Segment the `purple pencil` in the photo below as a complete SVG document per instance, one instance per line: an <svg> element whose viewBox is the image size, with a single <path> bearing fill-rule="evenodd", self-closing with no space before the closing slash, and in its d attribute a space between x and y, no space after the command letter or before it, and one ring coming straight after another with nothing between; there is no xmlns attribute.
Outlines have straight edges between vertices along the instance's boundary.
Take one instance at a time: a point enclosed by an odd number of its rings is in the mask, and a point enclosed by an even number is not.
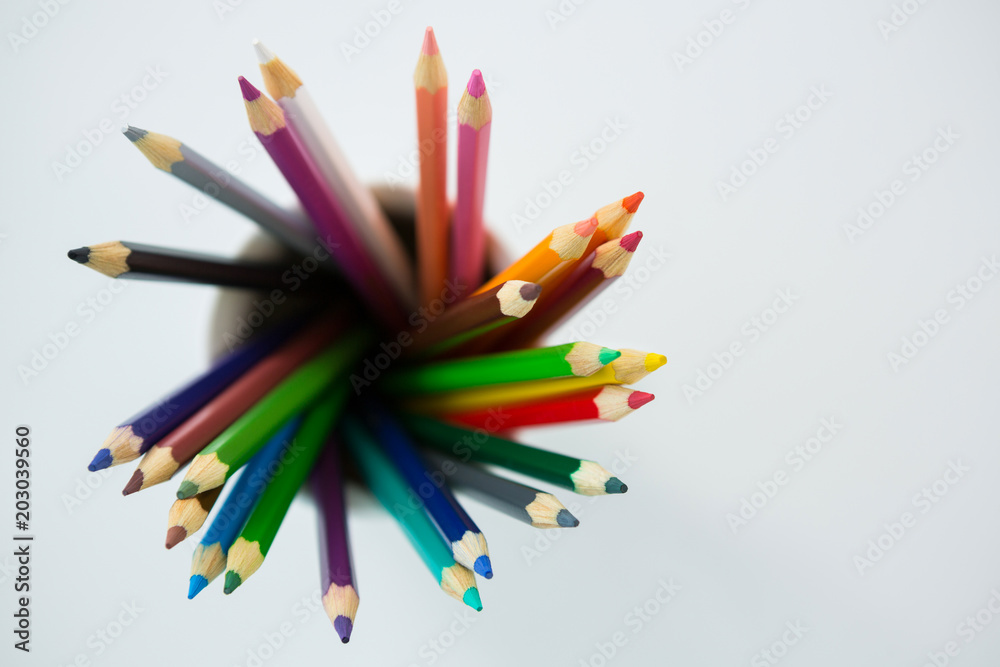
<svg viewBox="0 0 1000 667"><path fill-rule="evenodd" d="M284 177L298 197L301 203L323 237L322 244L333 256L342 273L385 324L398 329L404 326L403 310L397 301L385 275L380 271L350 223L342 206L324 182L320 173L297 138L286 125L284 112L278 105L264 95L243 77L238 77L251 127Z"/></svg>
<svg viewBox="0 0 1000 667"><path fill-rule="evenodd" d="M89 470L96 471L133 460L139 457L241 376L251 367L279 346L298 330L302 320L295 320L268 333L255 336L218 361L208 370L167 396L146 408L114 428L88 466Z"/></svg>
<svg viewBox="0 0 1000 667"><path fill-rule="evenodd" d="M334 435L327 444L312 475L312 486L318 502L321 516L319 530L321 574L324 607L343 643L349 642L359 601L354 579L345 514L342 471L340 463L341 449L338 438Z"/></svg>
<svg viewBox="0 0 1000 667"><path fill-rule="evenodd" d="M458 284L479 285L483 282L483 273L485 257L485 234L483 224L483 209L488 152L492 117L492 109L481 72L477 68L472 74L458 106L458 189L452 229L451 258L451 276Z"/></svg>

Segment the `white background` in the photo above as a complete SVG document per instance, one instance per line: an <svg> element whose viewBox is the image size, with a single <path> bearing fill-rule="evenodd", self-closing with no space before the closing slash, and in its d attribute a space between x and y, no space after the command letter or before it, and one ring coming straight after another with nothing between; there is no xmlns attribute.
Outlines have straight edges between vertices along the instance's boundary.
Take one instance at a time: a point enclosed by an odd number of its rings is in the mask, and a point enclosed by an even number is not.
<svg viewBox="0 0 1000 667"><path fill-rule="evenodd" d="M248 0L223 14L209 2L69 3L17 49L10 40L39 9L37 2L16 0L0 9L5 116L0 263L4 272L0 526L0 536L13 532L13 427L27 423L33 431L32 655L12 650L13 558L0 555L1 663L255 665L328 664L428 665L591 664L763 665L774 642L782 665L922 665L954 640L949 665L995 665L1000 654L1000 622L965 626L999 589L997 398L1000 279L975 283L982 261L998 254L998 6L988 2L904 2L913 14L891 33L892 1L810 2L584 3L562 22L552 23L557 1L491 3L404 2L364 48L347 58L341 47L389 4ZM594 501L560 492L582 520L579 529L548 535L469 502L489 538L497 577L480 585L486 610L477 616L441 593L389 518L354 493L350 524L362 602L352 643L341 647L323 612L300 603L319 587L313 507L297 500L261 572L229 598L214 585L194 601L185 600L192 540L168 553L162 546L174 483L121 498L132 464L89 478L85 467L110 428L205 366L215 289L132 282L91 317L86 300L109 298L108 280L65 259L67 249L114 238L232 254L255 230L215 201L186 223L178 207L192 204L193 190L151 167L116 131L122 121L173 136L222 163L235 159L242 177L286 202L292 194L263 153L239 153L249 134L236 77L261 81L249 40L258 36L302 75L360 174L374 183L397 171L416 143L411 75L424 26L435 25L455 100L474 66L486 73L495 112L486 214L513 251L524 251L556 225L584 218L601 205L641 188L647 195L633 226L646 234L632 266L637 286L606 324L583 329L595 343L665 352L671 363L639 385L658 399L621 423L530 432L526 440L611 465L619 456L636 458L622 474L631 492ZM727 517L779 471L787 482L735 534ZM57 176L54 166L106 118L114 129L73 171ZM843 426L822 450L797 470L785 454L815 435L824 417ZM71 322L80 330L37 376L21 377L18 370ZM906 190L859 236L844 231L897 178ZM724 198L718 187L771 138L779 148L741 186ZM791 290L795 304L754 341L743 326L769 309L778 290ZM889 359L941 308L948 320L895 370ZM914 504L914 496L943 477L951 461L969 469L935 503ZM911 163L948 127L957 139L914 181ZM148 66L168 74L133 110L115 102L141 84ZM110 644L98 638L132 602L142 611ZM532 224L516 228L528 198L545 205ZM710 365L738 340L744 352L724 370ZM573 181L552 201L544 189L564 169ZM701 396L684 395L701 371L716 377ZM896 539L882 534L906 512L916 521ZM880 537L889 550L869 567L859 561ZM981 290L960 308L953 289L969 281ZM788 622L809 629L794 645L780 645ZM687 64L674 59L699 38L706 46ZM619 631L625 642L609 660L599 652ZM714 38L705 26L725 10L730 21ZM825 102L802 110L814 87L830 92ZM680 589L666 605L654 600L670 580ZM779 121L797 111L805 120L792 134ZM601 129L616 120L624 129L603 144ZM578 151L589 144L603 152L590 162ZM634 608L654 610L639 624Z"/></svg>

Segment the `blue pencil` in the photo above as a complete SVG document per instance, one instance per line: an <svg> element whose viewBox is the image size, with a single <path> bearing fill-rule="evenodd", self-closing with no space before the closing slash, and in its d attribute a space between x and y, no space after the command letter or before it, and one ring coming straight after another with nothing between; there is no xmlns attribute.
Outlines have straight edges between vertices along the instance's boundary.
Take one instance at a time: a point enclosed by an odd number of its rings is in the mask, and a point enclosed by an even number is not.
<svg viewBox="0 0 1000 667"><path fill-rule="evenodd" d="M296 319L264 335L254 336L215 363L211 368L175 391L114 428L88 466L89 471L96 471L136 459L202 407L242 375L252 366L274 350L300 328L301 319Z"/></svg>
<svg viewBox="0 0 1000 667"><path fill-rule="evenodd" d="M409 437L385 409L370 405L367 411L368 422L386 452L399 469L417 500L422 502L445 538L450 544L455 561L490 580L493 574L486 541L476 524L455 498L443 480L437 482L424 465Z"/></svg>
<svg viewBox="0 0 1000 667"><path fill-rule="evenodd" d="M293 439L302 421L301 416L296 416L287 422L246 464L235 485L193 554L188 599L192 599L213 580L225 570L227 553L255 507L273 472L272 464L280 458L289 442Z"/></svg>

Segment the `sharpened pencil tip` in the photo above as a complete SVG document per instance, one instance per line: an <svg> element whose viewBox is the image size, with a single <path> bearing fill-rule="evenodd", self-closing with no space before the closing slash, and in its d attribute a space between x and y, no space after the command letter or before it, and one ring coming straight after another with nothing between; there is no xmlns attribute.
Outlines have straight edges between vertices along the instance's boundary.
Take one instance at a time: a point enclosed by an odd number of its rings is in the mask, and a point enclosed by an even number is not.
<svg viewBox="0 0 1000 667"><path fill-rule="evenodd" d="M602 365L606 365L617 359L621 356L621 351L610 349L610 348L602 347L597 358Z"/></svg>
<svg viewBox="0 0 1000 667"><path fill-rule="evenodd" d="M665 355L654 353L648 353L645 358L644 363L645 370L648 372L652 372L662 367L667 363L667 359Z"/></svg>
<svg viewBox="0 0 1000 667"><path fill-rule="evenodd" d="M111 450L106 447L101 449L94 455L94 459L87 468L90 472L95 472L111 467L112 458L111 457ZM76 259L73 255L74 250L70 250L70 259ZM85 262L79 262L82 264ZM81 261L77 259L76 261Z"/></svg>
<svg viewBox="0 0 1000 667"><path fill-rule="evenodd" d="M334 627L338 635L341 639L342 643L348 643L353 629L353 621L349 618L343 615L338 615L333 622Z"/></svg>
<svg viewBox="0 0 1000 667"><path fill-rule="evenodd" d="M620 246L629 252L634 252L642 238L642 231L636 231L621 238L620 242Z"/></svg>
<svg viewBox="0 0 1000 667"><path fill-rule="evenodd" d="M644 197L644 193L640 191L627 197L622 200L622 206L630 213L635 213Z"/></svg>
<svg viewBox="0 0 1000 667"><path fill-rule="evenodd" d="M81 264L86 264L89 260L90 251L89 247L83 247L68 251L67 256L71 259ZM103 449L98 454L102 452L108 452L108 449ZM92 471L98 468L91 468Z"/></svg>
<svg viewBox="0 0 1000 667"><path fill-rule="evenodd" d="M242 581L240 576L234 570L229 570L225 573L224 590L224 594L228 595L241 585Z"/></svg>
<svg viewBox="0 0 1000 667"><path fill-rule="evenodd" d="M261 64L266 64L275 58L275 54L258 39L254 39L252 43L259 62Z"/></svg>
<svg viewBox="0 0 1000 667"><path fill-rule="evenodd" d="M242 76L238 79L243 96L246 101L253 101L257 99L261 96L261 92Z"/></svg>
<svg viewBox="0 0 1000 667"><path fill-rule="evenodd" d="M605 492L608 494L617 494L626 493L628 489L627 485L618 478L616 477L610 477L605 483Z"/></svg>
<svg viewBox="0 0 1000 667"><path fill-rule="evenodd" d="M430 56L438 54L439 50L435 35L432 27L427 27L425 31L425 35L422 47L421 54Z"/></svg>
<svg viewBox="0 0 1000 667"><path fill-rule="evenodd" d="M182 500L193 496L198 493L198 486L189 480L184 480L181 484L177 492L177 498Z"/></svg>
<svg viewBox="0 0 1000 667"><path fill-rule="evenodd" d="M147 134L147 131L130 125L125 125L122 130L123 134L132 142L136 142Z"/></svg>
<svg viewBox="0 0 1000 667"><path fill-rule="evenodd" d="M465 604L477 611L482 611L483 607L478 589L473 587L466 590L462 599Z"/></svg>
<svg viewBox="0 0 1000 667"><path fill-rule="evenodd" d="M182 541L187 538L187 530L181 526L173 526L168 529L165 545L167 549L171 549Z"/></svg>
<svg viewBox="0 0 1000 667"><path fill-rule="evenodd" d="M520 287L519 292L520 295L523 300L528 302L532 302L536 300L540 294L542 289L541 285L534 283L526 283Z"/></svg>
<svg viewBox="0 0 1000 667"><path fill-rule="evenodd" d="M191 575L189 583L188 599L192 599L200 592L207 587L208 583L207 578L201 575Z"/></svg>
<svg viewBox="0 0 1000 667"><path fill-rule="evenodd" d="M596 217L592 217L578 222L574 224L574 233L581 237L587 237L592 235L597 229L599 222Z"/></svg>
<svg viewBox="0 0 1000 667"><path fill-rule="evenodd" d="M630 408L637 409L652 401L655 397L653 394L636 390L628 397L628 404Z"/></svg>
<svg viewBox="0 0 1000 667"><path fill-rule="evenodd" d="M474 563L474 571L481 576L487 579L492 579L493 573L490 558L485 554L478 557Z"/></svg>
<svg viewBox="0 0 1000 667"><path fill-rule="evenodd" d="M566 527L577 527L579 524L579 520L574 517L567 509L562 509L557 513L556 520L559 526Z"/></svg>
<svg viewBox="0 0 1000 667"><path fill-rule="evenodd" d="M142 470L137 469L125 486L122 492L123 496L126 496L136 492L141 489L144 479L144 475Z"/></svg>
<svg viewBox="0 0 1000 667"><path fill-rule="evenodd" d="M472 73L467 85L466 90L472 97L477 98L482 96L486 89L484 80L480 70L476 69Z"/></svg>

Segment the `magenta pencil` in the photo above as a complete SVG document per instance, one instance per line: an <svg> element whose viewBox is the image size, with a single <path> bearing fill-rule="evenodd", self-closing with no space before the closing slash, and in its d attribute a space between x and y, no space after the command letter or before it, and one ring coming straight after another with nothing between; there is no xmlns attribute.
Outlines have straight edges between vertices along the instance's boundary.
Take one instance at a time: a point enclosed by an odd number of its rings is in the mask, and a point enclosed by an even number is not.
<svg viewBox="0 0 1000 667"><path fill-rule="evenodd" d="M312 475L312 486L320 508L319 536L321 576L324 608L344 644L350 639L359 602L353 571L346 522L342 471L340 463L341 449L337 436L333 436L327 444Z"/></svg>
<svg viewBox="0 0 1000 667"><path fill-rule="evenodd" d="M265 96L244 78L238 77L251 127L321 233L320 241L324 249L333 255L342 273L385 324L398 328L402 326L402 310L395 300L387 279L377 267L349 222L341 205L324 182L317 168L286 123L284 113L278 105Z"/></svg>
<svg viewBox="0 0 1000 667"><path fill-rule="evenodd" d="M451 251L451 273L454 281L476 287L482 283L485 257L485 235L483 225L483 208L492 115L492 108L481 71L477 69L472 74L458 106L458 191L453 219Z"/></svg>

